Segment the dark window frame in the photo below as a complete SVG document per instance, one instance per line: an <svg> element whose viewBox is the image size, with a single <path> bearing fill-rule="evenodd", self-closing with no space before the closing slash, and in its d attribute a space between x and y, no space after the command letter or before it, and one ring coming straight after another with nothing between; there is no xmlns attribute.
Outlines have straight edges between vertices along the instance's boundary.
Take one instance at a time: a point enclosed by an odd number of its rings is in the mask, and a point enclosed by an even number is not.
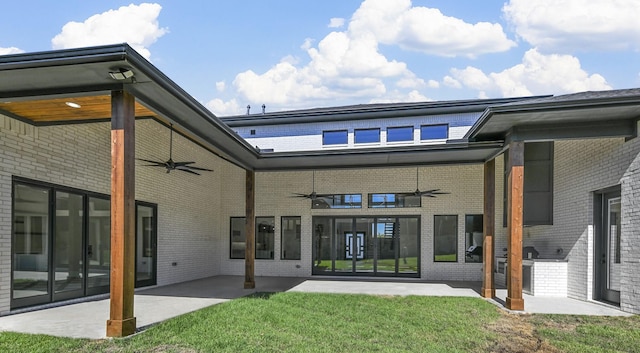
<svg viewBox="0 0 640 353"><path fill-rule="evenodd" d="M233 221L235 219L241 219L243 220L243 224L246 228L246 217L242 216L240 217L230 217L229 220L229 258L232 259L245 259L246 249L246 234L244 234L244 240L245 246L242 253L242 257L234 257L233 254L234 253L233 248L233 238L234 234ZM241 232L245 232L244 228Z"/></svg>
<svg viewBox="0 0 640 353"><path fill-rule="evenodd" d="M440 263L458 263L458 237L459 239L458 214L437 214L433 216L434 223L433 238L433 261ZM436 254L437 245L438 237L437 223L436 218L439 217L454 217L455 221L455 237L454 241L455 249L454 256L455 254L455 260L451 261L452 260L441 260L443 259L438 260L436 256L443 255L450 255L448 254Z"/></svg>
<svg viewBox="0 0 640 353"><path fill-rule="evenodd" d="M362 194L357 193L355 194L332 194L326 197L318 197L311 201L311 209L362 209ZM359 203L350 204L346 204L346 196L352 196L350 197L359 196ZM344 203L335 205L336 197L341 197L345 200Z"/></svg>
<svg viewBox="0 0 640 353"><path fill-rule="evenodd" d="M275 216L255 216L255 229L254 240L255 244L254 249L254 259L259 260L275 260ZM270 225L272 228L270 233L271 235L270 243L271 247L270 249L259 249L258 246L259 242L258 241L258 236L260 232L260 224L259 219L270 219L271 223ZM265 251L270 252L268 257L258 257L258 251Z"/></svg>
<svg viewBox="0 0 640 353"><path fill-rule="evenodd" d="M344 129L339 129L341 130L326 130L322 132L322 145L325 146L343 145L347 145L348 143L348 130ZM330 142L332 143L327 142L327 138L331 136L328 135L338 134L336 133L344 134L344 142Z"/></svg>
<svg viewBox="0 0 640 353"><path fill-rule="evenodd" d="M472 245L468 244L467 240L469 236L468 234L471 233L472 241L473 243L473 234L476 230L476 222L480 222L480 231L483 235L483 241L484 239L484 230L483 226L484 218L483 214L466 214L465 217L465 263L482 263L483 242L479 245L481 249L480 252L479 260L475 260L475 256L477 256L478 249L469 253L469 249ZM468 229L469 223L470 223L469 218L470 217L478 218L480 220L475 219L471 221L472 226L470 227L473 229Z"/></svg>
<svg viewBox="0 0 640 353"><path fill-rule="evenodd" d="M446 124L429 124L421 125L420 128L420 140L423 141L441 140L445 140L449 138L449 124L444 123ZM428 133L424 130L426 129L433 128L442 128L443 126L446 130L445 131L445 136L443 137L430 137L424 136Z"/></svg>
<svg viewBox="0 0 640 353"><path fill-rule="evenodd" d="M373 144L380 143L381 141L381 129L379 128L361 128L357 129L354 129L354 144ZM370 132L377 133L377 135L374 139L366 141L359 141L359 133L367 133ZM369 137L369 135L364 135L366 136L360 136L360 139L367 137Z"/></svg>
<svg viewBox="0 0 640 353"><path fill-rule="evenodd" d="M410 142L414 141L414 133L415 129L414 126L400 126L396 127L387 127L386 131L387 133L386 140L393 143L400 142ZM404 139L390 139L390 131L399 131L402 129L410 129L410 138Z"/></svg>
<svg viewBox="0 0 640 353"><path fill-rule="evenodd" d="M368 208L381 208L385 209L388 208L418 208L422 207L422 198L419 196L411 196L405 195L398 193L369 193L367 198L368 202ZM383 201L384 203L380 206L375 206L373 198L376 195L393 195L395 200L391 202ZM407 198L414 198L418 201L418 205L406 205Z"/></svg>
<svg viewBox="0 0 640 353"><path fill-rule="evenodd" d="M281 216L281 224L280 231L281 235L280 244L280 260L301 260L302 230L301 228L302 222L302 216ZM286 257L284 243L285 245L285 221L289 220L293 220L293 221L297 220L298 224L296 226L296 232L295 237L298 242L298 258L292 257L294 258Z"/></svg>

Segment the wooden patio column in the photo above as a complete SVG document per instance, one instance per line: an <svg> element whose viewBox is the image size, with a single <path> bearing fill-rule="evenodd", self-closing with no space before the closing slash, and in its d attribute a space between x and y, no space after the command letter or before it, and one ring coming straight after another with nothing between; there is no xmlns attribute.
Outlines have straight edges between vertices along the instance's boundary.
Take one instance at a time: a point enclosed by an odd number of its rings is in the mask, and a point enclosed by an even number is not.
<svg viewBox="0 0 640 353"><path fill-rule="evenodd" d="M246 169L246 174L245 219L245 245L245 274L244 289L251 289L255 288L255 277L254 273L255 263L255 172Z"/></svg>
<svg viewBox="0 0 640 353"><path fill-rule="evenodd" d="M524 175L524 142L520 141L513 141L509 145L508 161L504 161L508 164L507 211L507 231L508 241L507 264L508 269L507 280L507 289L506 308L513 310L524 310L524 302L522 292L522 246L523 224L523 197Z"/></svg>
<svg viewBox="0 0 640 353"><path fill-rule="evenodd" d="M136 319L134 315L134 291L135 201L134 191L135 183L134 173L135 167L135 99L128 91L112 91L111 100L112 104L111 133L111 247L110 296L110 316L106 328L108 337L123 337L134 333L136 328Z"/></svg>
<svg viewBox="0 0 640 353"><path fill-rule="evenodd" d="M495 297L494 271L495 261L495 248L494 244L495 224L495 159L487 161L484 165L484 208L483 231L484 235L483 240L483 283L481 291L481 296L485 298L491 298Z"/></svg>

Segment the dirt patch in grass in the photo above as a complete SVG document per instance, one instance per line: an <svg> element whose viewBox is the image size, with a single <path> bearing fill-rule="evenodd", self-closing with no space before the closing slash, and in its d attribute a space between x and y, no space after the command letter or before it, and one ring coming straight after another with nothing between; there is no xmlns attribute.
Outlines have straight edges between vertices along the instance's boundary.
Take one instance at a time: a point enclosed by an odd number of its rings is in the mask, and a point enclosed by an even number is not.
<svg viewBox="0 0 640 353"><path fill-rule="evenodd" d="M517 314L502 313L501 318L487 328L492 332L498 334L498 339L490 349L490 352L501 353L532 353L536 352L555 353L561 353L562 351L551 345L537 334L534 326L528 321L526 316Z"/></svg>

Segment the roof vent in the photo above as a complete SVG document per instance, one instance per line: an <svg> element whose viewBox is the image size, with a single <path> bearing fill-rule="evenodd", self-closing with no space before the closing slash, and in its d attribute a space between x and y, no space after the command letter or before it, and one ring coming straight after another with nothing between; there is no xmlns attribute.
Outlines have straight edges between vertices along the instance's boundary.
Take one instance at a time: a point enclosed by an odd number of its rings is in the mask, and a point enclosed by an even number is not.
<svg viewBox="0 0 640 353"><path fill-rule="evenodd" d="M251 106L249 105L247 105L246 109L247 107L247 110L246 115L250 115L250 110Z"/></svg>
<svg viewBox="0 0 640 353"><path fill-rule="evenodd" d="M262 104L262 114L264 115L265 114L266 106L265 104Z"/></svg>

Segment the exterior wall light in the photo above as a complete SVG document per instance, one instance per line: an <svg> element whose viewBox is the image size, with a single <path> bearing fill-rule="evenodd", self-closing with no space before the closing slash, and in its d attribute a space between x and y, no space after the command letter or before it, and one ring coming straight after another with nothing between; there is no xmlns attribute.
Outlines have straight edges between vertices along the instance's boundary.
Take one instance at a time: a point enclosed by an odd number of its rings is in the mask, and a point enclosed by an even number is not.
<svg viewBox="0 0 640 353"><path fill-rule="evenodd" d="M120 81L125 80L134 76L134 72L130 70L125 68L119 68L118 71L113 71L109 72L109 74L112 79Z"/></svg>

